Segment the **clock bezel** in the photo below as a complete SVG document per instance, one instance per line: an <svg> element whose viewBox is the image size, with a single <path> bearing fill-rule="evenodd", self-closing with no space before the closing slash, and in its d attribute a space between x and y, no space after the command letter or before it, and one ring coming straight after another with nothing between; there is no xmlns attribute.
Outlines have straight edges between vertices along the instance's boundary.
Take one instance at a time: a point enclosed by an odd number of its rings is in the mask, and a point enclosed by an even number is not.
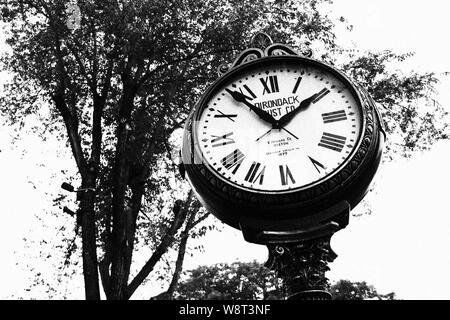
<svg viewBox="0 0 450 320"><path fill-rule="evenodd" d="M238 66L230 70L214 82L205 92L200 100L196 105L192 117L194 120L192 130L192 136L194 152L201 157L203 165L215 176L223 182L233 187L246 192L250 192L262 195L275 195L290 194L310 189L327 182L340 172L353 158L360 147L366 127L366 111L362 103L362 97L360 92L349 78L344 74L330 65L307 57L288 55L281 55L279 56L270 56L257 59ZM200 147L198 136L198 129L200 117L207 106L211 98L219 91L223 89L225 84L231 80L235 81L239 80L239 73L244 73L252 69L262 67L269 64L271 69L275 63L279 65L284 63L287 64L300 64L304 66L314 66L337 77L350 92L355 100L357 106L360 110L361 123L355 145L350 153L342 163L334 170L320 179L305 185L289 189L271 190L263 190L241 185L226 178L221 174L206 160Z"/></svg>

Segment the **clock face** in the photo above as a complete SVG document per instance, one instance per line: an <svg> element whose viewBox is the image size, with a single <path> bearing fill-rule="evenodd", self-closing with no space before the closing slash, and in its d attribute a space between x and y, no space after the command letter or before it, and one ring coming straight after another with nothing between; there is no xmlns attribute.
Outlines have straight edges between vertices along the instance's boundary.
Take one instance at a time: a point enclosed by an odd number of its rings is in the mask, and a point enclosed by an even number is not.
<svg viewBox="0 0 450 320"><path fill-rule="evenodd" d="M361 108L349 85L333 73L324 67L279 60L269 66L262 64L258 67L229 76L212 93L202 106L196 121L196 136L203 159L217 176L238 187L260 192L279 192L296 190L317 184L330 177L349 159L352 152L358 145L363 120Z"/></svg>

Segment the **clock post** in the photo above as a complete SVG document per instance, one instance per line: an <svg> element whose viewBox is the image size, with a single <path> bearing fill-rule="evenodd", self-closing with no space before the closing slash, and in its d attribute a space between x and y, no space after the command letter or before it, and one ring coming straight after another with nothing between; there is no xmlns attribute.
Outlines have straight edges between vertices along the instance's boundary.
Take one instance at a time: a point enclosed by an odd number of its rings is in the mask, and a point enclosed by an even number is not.
<svg viewBox="0 0 450 320"><path fill-rule="evenodd" d="M330 300L332 295L328 292L329 286L328 280L324 274L329 270L328 263L333 261L337 257L330 246L330 241L331 235L320 238L315 238L292 243L269 245L269 258L265 265L275 271L283 281L288 295L288 299L293 300Z"/></svg>
<svg viewBox="0 0 450 320"><path fill-rule="evenodd" d="M385 135L380 115L374 102L366 90L335 67L311 58L312 52L308 49L299 52L284 44L274 43L265 33L259 33L252 38L252 47L243 51L231 66L223 65L219 68L219 78L206 90L186 121L182 145L180 170L187 178L204 207L228 225L242 230L245 241L268 246L269 256L266 266L275 271L283 281L289 299L314 300L331 299L328 281L325 274L329 269L328 264L337 257L329 245L332 235L348 225L350 212L364 197L380 163Z"/></svg>

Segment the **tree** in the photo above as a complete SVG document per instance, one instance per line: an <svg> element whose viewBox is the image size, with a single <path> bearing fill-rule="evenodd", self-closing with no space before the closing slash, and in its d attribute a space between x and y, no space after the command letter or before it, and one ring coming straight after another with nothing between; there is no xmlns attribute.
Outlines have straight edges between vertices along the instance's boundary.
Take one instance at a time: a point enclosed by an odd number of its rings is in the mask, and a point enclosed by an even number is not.
<svg viewBox="0 0 450 320"><path fill-rule="evenodd" d="M352 282L348 280L340 280L331 286L331 293L333 297L333 300L366 300L370 299L385 300L395 300L395 293L393 292L386 294L379 294L375 288L371 285L369 285L365 282Z"/></svg>
<svg viewBox="0 0 450 320"><path fill-rule="evenodd" d="M281 299L283 295L281 280L277 278L275 273L269 270L263 265L255 261L247 263L236 262L229 264L218 264L211 266L201 266L193 270L187 271L185 274L186 279L178 287L174 296L178 299L211 300L231 299L244 300Z"/></svg>
<svg viewBox="0 0 450 320"><path fill-rule="evenodd" d="M439 81L437 75L433 73L419 74L415 72L406 75L394 68L400 63L412 56L414 53L400 54L388 50L380 52L371 52L361 55L349 54L350 61L340 66L350 77L358 81L370 94L377 103L383 118L388 137L388 142L386 146L385 159L392 159L397 155L409 158L415 151L427 150L435 141L449 138L448 114L435 98L435 93L434 85Z"/></svg>
<svg viewBox="0 0 450 320"><path fill-rule="evenodd" d="M221 62L228 61L248 44L242 39L248 39L255 30L271 31L275 40L295 44L291 35L302 35L301 40L321 42L332 51L334 46L331 20L317 13L318 0L280 2L223 0L217 1L176 0L165 2L150 0L123 1L109 0L98 2L87 0L77 0L77 10L68 10L69 1L25 0L10 0L1 6L1 19L8 27L7 42L13 51L1 57L2 69L9 71L13 77L0 100L1 113L20 127L30 116L41 123L39 134L54 134L67 139L77 168L81 189L78 193L79 207L76 213L81 229L83 269L86 299L100 299L99 277L108 299L128 299L153 269L156 264L175 241L175 235L181 236L179 266L189 229L205 219L205 214L190 219L198 210L191 211L192 198L184 191L185 202L175 202L177 192L165 195L163 167L171 162L170 156L173 146L169 138L180 127L203 90L215 77L215 70ZM130 281L130 272L135 244L144 227L150 227L154 253ZM171 200L173 204L172 217L159 214ZM158 219L142 219L141 213L148 210ZM168 175L177 175L172 168ZM179 233L183 225L188 227Z"/></svg>
<svg viewBox="0 0 450 320"><path fill-rule="evenodd" d="M255 261L247 263L236 262L231 264L218 264L211 266L201 266L193 270L185 272L185 279L179 286L176 292L176 298L181 299L206 300L218 300L222 299L243 300L280 300L285 299L286 296L279 278L277 278L274 272L269 270L261 264ZM333 300L365 300L369 299L392 300L395 298L395 293L383 294L379 294L375 288L365 282L352 282L348 280L340 280L331 286L330 292Z"/></svg>

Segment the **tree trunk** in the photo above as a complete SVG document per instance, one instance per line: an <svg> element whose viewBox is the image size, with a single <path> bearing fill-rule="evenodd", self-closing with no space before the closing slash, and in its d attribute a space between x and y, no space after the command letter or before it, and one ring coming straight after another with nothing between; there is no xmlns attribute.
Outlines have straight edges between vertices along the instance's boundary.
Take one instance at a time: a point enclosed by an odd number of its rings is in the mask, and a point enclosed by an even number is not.
<svg viewBox="0 0 450 320"><path fill-rule="evenodd" d="M80 207L82 234L82 246L83 270L85 285L85 295L87 300L99 300L100 298L99 280L98 273L98 265L96 247L96 238L95 215L94 207L95 197L95 177L93 172L88 172L83 179L82 189L89 188L87 191L81 191L81 200Z"/></svg>
<svg viewBox="0 0 450 320"><path fill-rule="evenodd" d="M182 234L180 242L179 247L177 258L175 265L175 268L171 283L170 284L168 289L165 294L164 299L170 300L173 299L173 295L178 284L181 272L182 272L184 260L187 244L189 237L189 231L191 230L193 222L197 212L193 212L188 219L185 229Z"/></svg>
<svg viewBox="0 0 450 320"><path fill-rule="evenodd" d="M117 300L122 300L127 299L126 290L128 284L129 270L129 264L127 260L130 245L127 233L128 229L128 222L131 221L131 208L126 208L125 201L125 194L127 189L129 177L129 165L127 148L130 129L128 122L130 118L132 109L135 92L129 84L124 87L124 95L121 102L120 121L118 126L117 135L116 156L113 171L113 188L112 211L113 222L112 235L112 263L111 268L110 299Z"/></svg>
<svg viewBox="0 0 450 320"><path fill-rule="evenodd" d="M91 168L91 163L86 163L82 150L80 137L78 133L78 119L72 114L65 101L63 85L53 97L56 107L62 115L65 124L72 150L77 166L82 178L82 189L88 189L85 191L80 191L80 197L79 214L81 219L82 237L82 242L83 270L85 286L85 295L87 300L99 300L100 296L98 271L97 266L96 238L95 215L94 207L95 199L95 168Z"/></svg>
<svg viewBox="0 0 450 320"><path fill-rule="evenodd" d="M123 132L119 135L118 144L118 149L123 149L118 151L118 155L116 158L116 162L113 197L113 219L112 242L112 265L111 274L110 297L114 300L120 300L125 299L125 291L128 279L128 275L126 272L126 258L128 250L127 223L128 219L126 215L131 213L125 209L125 194L127 186L129 170L125 154L125 146L128 135L125 128L121 130L126 132Z"/></svg>

